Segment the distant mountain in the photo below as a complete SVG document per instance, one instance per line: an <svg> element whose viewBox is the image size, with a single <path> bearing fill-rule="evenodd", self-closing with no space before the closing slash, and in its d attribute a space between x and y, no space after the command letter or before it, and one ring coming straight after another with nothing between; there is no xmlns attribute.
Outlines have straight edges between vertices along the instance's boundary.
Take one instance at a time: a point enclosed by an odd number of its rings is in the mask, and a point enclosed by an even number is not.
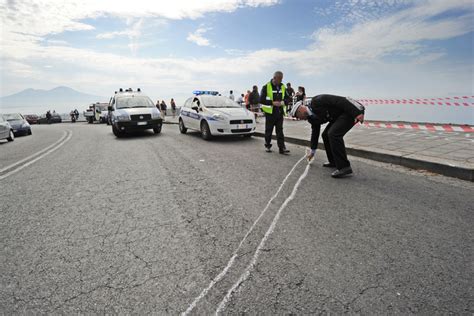
<svg viewBox="0 0 474 316"><path fill-rule="evenodd" d="M107 97L96 96L80 92L68 87L60 86L50 90L32 89L26 89L20 92L8 96L0 97L0 107L10 107L8 108L17 107L19 108L24 107L42 107L46 106L51 107L60 106L84 106L90 103L108 101Z"/></svg>

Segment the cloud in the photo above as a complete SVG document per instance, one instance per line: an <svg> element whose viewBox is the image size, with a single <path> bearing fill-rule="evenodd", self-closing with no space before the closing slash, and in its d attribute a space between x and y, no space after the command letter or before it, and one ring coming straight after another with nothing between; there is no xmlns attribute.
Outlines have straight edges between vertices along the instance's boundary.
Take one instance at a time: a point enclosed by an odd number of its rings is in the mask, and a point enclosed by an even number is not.
<svg viewBox="0 0 474 316"><path fill-rule="evenodd" d="M0 15L4 29L21 33L41 36L60 33L66 31L93 30L93 26L82 21L88 18L92 19L103 16L110 16L126 18L141 18L154 17L170 19L183 19L188 18L195 19L211 12L231 12L243 7L253 7L275 5L279 0L176 0L164 3L160 1L136 0L132 2L121 0L103 0L99 1L93 0L32 0L28 1L4 1L0 6Z"/></svg>
<svg viewBox="0 0 474 316"><path fill-rule="evenodd" d="M315 31L312 36L312 44L303 49L288 51L275 48L261 49L253 52L228 50L225 56L217 58L140 58L135 56L141 44L144 21L154 20L157 16L176 19L197 17L209 12L225 12L235 10L242 6L274 5L277 1L217 1L205 0L197 2L176 1L160 11L157 5L138 1L127 10L119 3L111 5L105 10L102 4L93 4L83 13L80 5L73 7L79 12L72 12L70 5L74 1L63 4L69 8L59 20L36 30L32 27L53 13L44 13L44 7L37 12L41 18L24 14L24 23L17 28L8 25L3 35L1 58L6 61L2 73L12 77L48 78L49 82L61 83L68 82L92 88L115 89L126 80L128 86L143 86L144 81L151 87L159 87L171 94L194 89L198 77L200 87L227 90L226 85L236 85L239 80L248 82L249 78L266 80L277 65L284 70L305 77L312 84L319 82L324 87L325 78L339 75L344 85L344 79L372 76L373 84L380 84L379 91L385 92L382 83L398 80L403 89L413 89L422 79L426 81L426 87L441 93L458 85L467 86L463 81L454 79L454 71L448 76L442 76L449 69L457 69L456 76L468 79L472 66L467 68L463 65L452 66L438 61L447 55L444 51L426 47L425 41L437 41L453 38L473 31L471 0L420 0L415 2L401 1L380 1L390 3L385 7L377 7L376 13L365 14L364 8L371 5L377 5L377 1L352 0L345 3L341 20L347 21L346 16L351 16L349 25L336 23ZM62 32L66 30L93 29L80 21L84 16L95 17L103 15L123 16L128 21L126 29L98 35L102 40L122 36L128 37L132 56L120 56L113 53L98 52L91 49L54 45L42 45L43 36ZM188 40L202 46L212 45L205 35L208 29L202 26L188 36ZM16 3L10 11L21 10L22 5ZM394 62L392 56L403 57L404 62ZM425 69L434 62L438 62L429 72ZM66 68L75 70L64 74L59 71ZM44 70L43 64L53 65L52 69ZM454 11L458 13L454 16L447 13Z"/></svg>
<svg viewBox="0 0 474 316"><path fill-rule="evenodd" d="M189 33L186 39L189 41L194 43L198 45L199 46L210 46L210 40L202 36L208 31L212 29L210 28L199 27L195 32L191 33Z"/></svg>

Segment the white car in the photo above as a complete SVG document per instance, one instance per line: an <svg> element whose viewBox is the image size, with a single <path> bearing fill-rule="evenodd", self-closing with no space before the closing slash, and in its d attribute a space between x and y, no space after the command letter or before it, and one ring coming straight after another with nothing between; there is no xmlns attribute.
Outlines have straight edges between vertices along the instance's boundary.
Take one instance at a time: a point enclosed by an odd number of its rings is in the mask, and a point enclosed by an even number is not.
<svg viewBox="0 0 474 316"><path fill-rule="evenodd" d="M200 131L203 139L208 140L214 136L227 135L242 135L246 137L250 137L255 133L256 125L254 114L227 97L203 94L189 98L180 109L179 122L179 128L181 133L186 133L188 129Z"/></svg>
<svg viewBox="0 0 474 316"><path fill-rule="evenodd" d="M0 140L2 139L6 139L10 142L14 141L15 136L14 135L13 129L7 120L0 114Z"/></svg>
<svg viewBox="0 0 474 316"><path fill-rule="evenodd" d="M111 114L110 122L112 126L113 134L117 137L121 137L130 131L135 131L152 129L157 135L161 132L163 120L159 111L155 106L150 98L144 94L138 89L135 91L128 89L124 91L121 88L111 99L108 109Z"/></svg>

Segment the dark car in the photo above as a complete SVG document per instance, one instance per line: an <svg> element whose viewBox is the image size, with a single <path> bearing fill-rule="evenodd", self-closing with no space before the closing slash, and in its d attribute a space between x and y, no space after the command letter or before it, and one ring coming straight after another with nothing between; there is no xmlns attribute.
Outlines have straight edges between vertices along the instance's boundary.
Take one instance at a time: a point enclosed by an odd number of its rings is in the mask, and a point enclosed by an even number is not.
<svg viewBox="0 0 474 316"><path fill-rule="evenodd" d="M13 113L9 114L4 114L3 116L6 121L10 124L13 130L13 132L15 136L22 135L31 135L32 133L30 124L27 121L20 113Z"/></svg>
<svg viewBox="0 0 474 316"><path fill-rule="evenodd" d="M38 124L39 117L37 115L33 114L29 114L24 116L28 123L31 124Z"/></svg>
<svg viewBox="0 0 474 316"><path fill-rule="evenodd" d="M60 115L55 113L53 114L51 114L51 118L49 122L48 122L46 115L41 115L41 116L38 120L38 124L45 124L58 123L62 123L62 119Z"/></svg>

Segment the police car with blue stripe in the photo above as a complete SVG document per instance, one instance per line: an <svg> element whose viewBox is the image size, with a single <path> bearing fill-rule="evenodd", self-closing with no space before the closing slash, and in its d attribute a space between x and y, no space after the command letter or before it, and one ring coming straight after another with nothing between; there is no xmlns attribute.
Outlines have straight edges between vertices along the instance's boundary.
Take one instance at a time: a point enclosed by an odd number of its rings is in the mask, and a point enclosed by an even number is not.
<svg viewBox="0 0 474 316"><path fill-rule="evenodd" d="M254 114L227 97L221 96L215 91L194 91L194 96L187 99L180 111L179 120L179 128L181 133L186 133L188 129L200 131L203 139L208 140L214 136L235 135L242 135L246 137L250 137L255 133L256 125Z"/></svg>

